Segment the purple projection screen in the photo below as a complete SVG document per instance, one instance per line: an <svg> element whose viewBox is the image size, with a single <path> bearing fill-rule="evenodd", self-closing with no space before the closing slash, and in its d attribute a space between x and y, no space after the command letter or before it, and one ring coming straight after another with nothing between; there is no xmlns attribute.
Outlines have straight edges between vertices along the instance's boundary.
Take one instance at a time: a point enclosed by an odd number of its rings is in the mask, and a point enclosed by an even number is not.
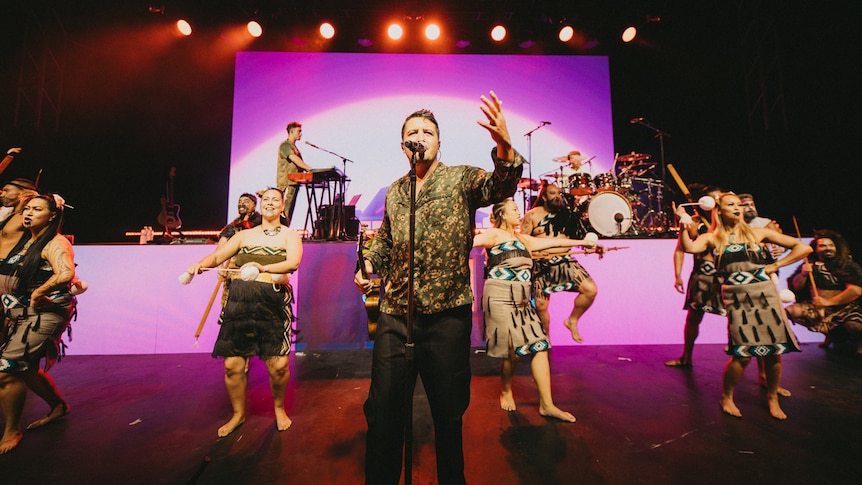
<svg viewBox="0 0 862 485"><path fill-rule="evenodd" d="M234 217L238 195L275 185L277 147L286 137L285 126L292 120L303 124L303 139L297 144L306 163L316 168L335 166L347 172L346 202L359 195L356 205L358 217L375 225L381 218L383 194L390 183L407 172L409 163L400 148L400 130L406 116L421 107L433 111L440 125L441 160L448 165L469 164L492 170L489 153L494 144L487 132L475 122L485 118L479 109L481 96L493 89L502 101L514 147L532 162L523 175L540 181L561 168L553 159L576 149L592 160L592 174L613 170L614 153L608 59L604 57L555 56L379 54L257 52L239 52L236 63L228 216ZM308 205L304 191L300 191L291 227L302 230ZM523 211L524 193L514 195ZM544 121L552 123L525 136ZM481 226L483 213L476 216Z"/></svg>

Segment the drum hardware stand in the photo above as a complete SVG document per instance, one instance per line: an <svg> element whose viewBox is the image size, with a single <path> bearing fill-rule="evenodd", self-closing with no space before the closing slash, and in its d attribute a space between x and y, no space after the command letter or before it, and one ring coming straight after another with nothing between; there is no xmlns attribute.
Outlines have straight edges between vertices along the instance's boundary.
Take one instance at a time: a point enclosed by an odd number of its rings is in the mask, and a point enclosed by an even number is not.
<svg viewBox="0 0 862 485"><path fill-rule="evenodd" d="M532 183L533 178L532 175L531 152L532 150L532 134L536 131L547 125L550 125L551 123L547 121L542 121L539 125L525 134L524 136L527 137L528 147L528 154L527 158L528 170L528 177ZM525 204L524 209L524 214L530 209Z"/></svg>
<svg viewBox="0 0 862 485"><path fill-rule="evenodd" d="M644 216L638 221L641 227L641 230L647 233L652 234L656 232L658 227L666 229L667 221L665 215L661 210L662 192L662 182L651 179L646 179L636 178L633 179L646 185L648 204L647 203L648 210ZM658 206L659 210L655 210L654 201L658 201ZM656 187L656 196L653 195L653 187Z"/></svg>
<svg viewBox="0 0 862 485"><path fill-rule="evenodd" d="M622 236L623 234L622 228L622 224L625 219L624 215L618 212L614 215L614 219L617 225L617 236ZM632 227L634 227L634 224L632 224Z"/></svg>
<svg viewBox="0 0 862 485"><path fill-rule="evenodd" d="M658 197L659 211L662 215L661 219L662 226L666 231L668 228L667 224L668 220L663 209L661 187L664 187L666 182L666 166L664 144L664 137L671 137L670 134L653 126L644 118L636 118L631 121L632 123L639 124L655 132L655 138L659 139L661 174L661 185L659 186Z"/></svg>
<svg viewBox="0 0 862 485"><path fill-rule="evenodd" d="M536 189L533 188L532 179L528 179L530 180L530 187L520 187L519 185L518 191L520 191L522 195L522 204L524 208L524 214L529 210L531 204L530 203L532 196Z"/></svg>
<svg viewBox="0 0 862 485"><path fill-rule="evenodd" d="M633 236L639 236L640 234L638 226L641 223L636 213L637 212L632 211L633 216L629 218L632 222L629 231ZM615 220L617 223L618 229L618 233L622 236L622 224L625 219L622 213L616 213L615 216Z"/></svg>

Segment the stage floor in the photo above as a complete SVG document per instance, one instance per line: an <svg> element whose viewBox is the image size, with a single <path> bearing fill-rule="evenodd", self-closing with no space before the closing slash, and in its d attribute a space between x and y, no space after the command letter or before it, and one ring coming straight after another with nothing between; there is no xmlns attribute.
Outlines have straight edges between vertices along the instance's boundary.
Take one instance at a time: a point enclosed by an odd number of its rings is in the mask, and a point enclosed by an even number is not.
<svg viewBox="0 0 862 485"><path fill-rule="evenodd" d="M819 483L858 483L862 470L860 457L862 359L845 352L829 351L804 343L803 352L784 356L784 384L794 395L781 401L790 419L782 422L770 418L753 362L737 387L736 400L745 417L739 419L723 415L718 406L721 372L726 359L720 344L706 344L695 347L695 366L688 370L666 368L662 361L679 356L680 345L574 346L554 348L551 356L554 396L558 406L573 413L579 421L572 424L541 418L537 411L537 396L526 360L520 363L514 385L518 411L506 413L499 408L497 362L477 351L473 358L472 401L464 420L467 482L474 484L669 484L759 482L800 484ZM221 362L201 353L144 355L69 356L51 371L72 408L71 414L43 428L26 432L20 446L0 459L2 483L247 484L362 484L366 424L361 410L369 385L370 350L313 351L293 356L287 407L294 426L285 432L276 432L265 370L261 362L253 360L249 381L250 415L246 423L229 437L217 440L216 431L231 413L223 387ZM415 404L414 484L436 483L430 416L420 386ZM46 405L31 393L25 409L24 424L47 413Z"/></svg>

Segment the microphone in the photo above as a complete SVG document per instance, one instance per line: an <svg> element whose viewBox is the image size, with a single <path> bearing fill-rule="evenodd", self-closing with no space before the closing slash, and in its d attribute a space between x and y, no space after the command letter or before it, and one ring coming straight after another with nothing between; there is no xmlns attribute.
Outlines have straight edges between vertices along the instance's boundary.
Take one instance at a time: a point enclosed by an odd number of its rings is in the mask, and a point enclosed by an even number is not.
<svg viewBox="0 0 862 485"><path fill-rule="evenodd" d="M541 122L543 126L546 125L551 125L552 123L548 121L543 121Z"/></svg>
<svg viewBox="0 0 862 485"><path fill-rule="evenodd" d="M306 144L314 148L319 149L319 147L307 141L305 141Z"/></svg>
<svg viewBox="0 0 862 485"><path fill-rule="evenodd" d="M634 118L630 120L630 123L633 124L643 122L645 119L641 117L637 117L639 118Z"/></svg>
<svg viewBox="0 0 862 485"><path fill-rule="evenodd" d="M401 143L404 147L414 152L419 153L423 153L426 151L426 147L424 143L416 141L416 142L408 140Z"/></svg>

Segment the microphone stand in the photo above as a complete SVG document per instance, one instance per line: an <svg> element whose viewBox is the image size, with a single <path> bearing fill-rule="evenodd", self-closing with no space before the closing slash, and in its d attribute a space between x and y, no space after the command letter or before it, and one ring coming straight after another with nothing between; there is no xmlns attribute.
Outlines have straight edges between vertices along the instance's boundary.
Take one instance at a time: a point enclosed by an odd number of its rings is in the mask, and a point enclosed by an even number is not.
<svg viewBox="0 0 862 485"><path fill-rule="evenodd" d="M655 137L659 139L660 150L661 182L657 195L657 199L662 226L667 230L668 229L667 225L668 219L663 206L663 199L662 192L666 183L666 166L664 144L664 136L670 137L672 136L668 133L651 125L646 119L641 119L636 122L655 132Z"/></svg>
<svg viewBox="0 0 862 485"><path fill-rule="evenodd" d="M528 154L527 159L529 183L531 187L533 180L532 173L532 153L531 155L532 147L532 134L546 125L551 123L543 121L537 126L533 129L526 133L524 136L527 137L528 143ZM525 191L524 200L524 214L530 209L527 206L527 196Z"/></svg>
<svg viewBox="0 0 862 485"><path fill-rule="evenodd" d="M342 170L339 179L339 189L335 195L336 202L335 207L336 214L335 215L336 221L332 221L338 225L338 239L344 240L348 239L346 232L346 222L344 214L344 206L346 198L346 182L348 182L346 164L347 162L354 163L354 161L336 153L313 144L306 141L305 143L310 146L321 151L328 153L342 160Z"/></svg>
<svg viewBox="0 0 862 485"><path fill-rule="evenodd" d="M413 334L415 307L414 289L415 247L416 203L416 187L417 183L416 166L421 155L418 151L414 151L411 160L411 168L409 173L410 191L409 235L408 240L408 271L407 288L408 294L406 324L405 361L406 375L413 376L415 343L413 341ZM413 379L413 387L409 387L405 393L404 463L405 472L404 479L404 485L412 485L413 400L415 384Z"/></svg>

